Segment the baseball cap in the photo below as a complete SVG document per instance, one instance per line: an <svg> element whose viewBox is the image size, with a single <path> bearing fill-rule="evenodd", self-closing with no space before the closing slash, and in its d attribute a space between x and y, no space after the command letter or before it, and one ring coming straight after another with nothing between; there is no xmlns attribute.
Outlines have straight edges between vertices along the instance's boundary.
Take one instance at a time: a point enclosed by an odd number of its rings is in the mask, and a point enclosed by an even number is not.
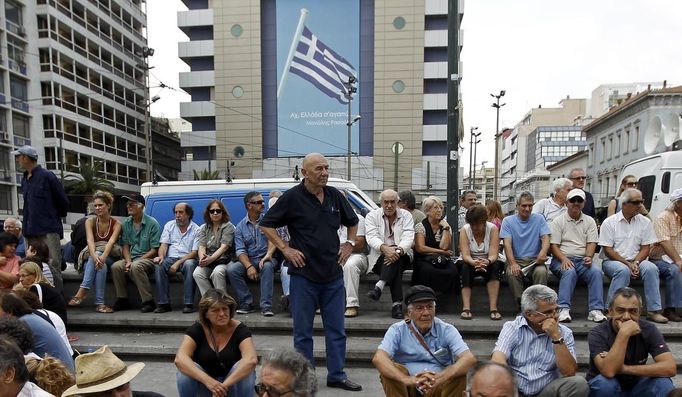
<svg viewBox="0 0 682 397"><path fill-rule="evenodd" d="M32 159L37 160L38 158L38 154L36 150L36 149L31 146L27 145L24 145L18 149L10 152L13 156L21 155L25 155Z"/></svg>
<svg viewBox="0 0 682 397"><path fill-rule="evenodd" d="M133 193L125 196L122 196L122 198L128 201L133 201L143 204L141 205L145 205L145 200L143 196L141 194L137 193Z"/></svg>
<svg viewBox="0 0 682 397"><path fill-rule="evenodd" d="M581 189L576 189L573 189L568 193L567 198L569 200L575 197L581 197L584 201L586 197L584 191Z"/></svg>
<svg viewBox="0 0 682 397"><path fill-rule="evenodd" d="M416 285L409 288L406 293L404 301L406 305L409 305L410 303L422 301L436 301L436 296L434 290L429 287L422 285Z"/></svg>

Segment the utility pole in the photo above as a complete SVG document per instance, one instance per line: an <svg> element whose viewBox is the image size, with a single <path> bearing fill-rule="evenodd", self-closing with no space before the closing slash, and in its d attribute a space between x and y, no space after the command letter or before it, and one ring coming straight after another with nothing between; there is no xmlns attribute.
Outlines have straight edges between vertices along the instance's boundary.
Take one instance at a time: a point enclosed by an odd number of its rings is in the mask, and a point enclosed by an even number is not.
<svg viewBox="0 0 682 397"><path fill-rule="evenodd" d="M471 188L472 190L476 190L476 178L477 148L477 144L481 142L481 140L477 138L481 135L481 131L480 133L473 134L474 139L473 160L473 180Z"/></svg>
<svg viewBox="0 0 682 397"><path fill-rule="evenodd" d="M469 171L469 182L468 186L470 190L471 189L472 183L471 179L474 166L474 163L472 162L473 150L473 143L475 138L473 137L475 136L474 131L478 130L478 127L471 127L470 130L470 142Z"/></svg>
<svg viewBox="0 0 682 397"><path fill-rule="evenodd" d="M352 150L351 152L352 144L352 125L362 118L359 115L352 119L352 106L351 108L352 100L352 95L358 91L356 86L357 80L355 76L351 75L346 83L344 81L345 92L341 92L348 98L347 123L347 180L351 181L351 166Z"/></svg>
<svg viewBox="0 0 682 397"><path fill-rule="evenodd" d="M496 98L496 103L490 105L496 109L496 126L494 138L495 146L495 157L494 161L495 165L494 172L493 199L498 202L498 188L499 166L500 166L499 159L499 139L500 135L499 130L499 116L500 108L506 105L506 103L500 104L500 98L506 94L506 90L501 90L498 95L490 94L492 97Z"/></svg>
<svg viewBox="0 0 682 397"><path fill-rule="evenodd" d="M459 68L460 51L459 40L459 22L460 17L458 7L459 1L447 1L448 7L448 47L447 54L448 64L447 117L447 199L446 216L452 221L457 219L459 188L459 149L460 135L459 130L461 109L459 105L459 83L460 79ZM452 244L451 248L455 254L459 255L459 233L453 232Z"/></svg>

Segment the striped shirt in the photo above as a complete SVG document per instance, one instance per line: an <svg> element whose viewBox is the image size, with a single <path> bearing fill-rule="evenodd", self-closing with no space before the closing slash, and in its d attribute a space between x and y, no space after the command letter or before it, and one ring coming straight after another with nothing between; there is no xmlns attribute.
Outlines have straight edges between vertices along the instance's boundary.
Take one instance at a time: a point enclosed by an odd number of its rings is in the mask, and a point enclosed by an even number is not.
<svg viewBox="0 0 682 397"><path fill-rule="evenodd" d="M523 316L519 316L513 321L509 321L505 323L496 343L493 352L498 351L505 355L509 366L516 374L518 379L518 389L525 395L534 395L539 393L552 381L561 376L556 363L556 357L553 347L551 337L545 333L538 334L532 329ZM575 360L575 342L571 330L559 323L560 332L569 351Z"/></svg>

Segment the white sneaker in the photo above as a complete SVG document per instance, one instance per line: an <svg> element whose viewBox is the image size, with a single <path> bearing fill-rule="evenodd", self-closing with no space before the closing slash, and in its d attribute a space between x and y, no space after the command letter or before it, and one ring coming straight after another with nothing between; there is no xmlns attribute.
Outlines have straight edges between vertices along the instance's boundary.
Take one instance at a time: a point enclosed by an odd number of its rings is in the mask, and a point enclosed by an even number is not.
<svg viewBox="0 0 682 397"><path fill-rule="evenodd" d="M559 314L558 321L563 323L566 322L571 322L572 320L571 316L570 315L570 309L566 308L563 308L559 309Z"/></svg>
<svg viewBox="0 0 682 397"><path fill-rule="evenodd" d="M607 320L607 317L603 314L601 310L593 310L589 312L588 316L588 320L600 323Z"/></svg>

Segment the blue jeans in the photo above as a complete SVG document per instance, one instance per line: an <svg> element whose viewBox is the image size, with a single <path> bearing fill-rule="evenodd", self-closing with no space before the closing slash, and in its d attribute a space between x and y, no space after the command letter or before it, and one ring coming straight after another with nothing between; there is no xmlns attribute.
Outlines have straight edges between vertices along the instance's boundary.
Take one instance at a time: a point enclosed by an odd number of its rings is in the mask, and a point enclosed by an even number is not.
<svg viewBox="0 0 682 397"><path fill-rule="evenodd" d="M106 281L108 269L114 262L114 258L108 257L105 261L105 266L99 269L96 268L94 260L91 256L84 265L84 270L83 279L80 287L85 289L90 290L94 283L95 289L95 304L97 305L104 304L105 291L106 287Z"/></svg>
<svg viewBox="0 0 682 397"><path fill-rule="evenodd" d="M348 378L344 371L346 348L346 339L344 319L345 303L345 290L342 278L325 283L315 283L302 276L294 274L290 278L291 288L290 301L293 324L294 348L306 357L314 368L313 345L313 323L318 303L321 313L325 337L326 359L328 373L327 382L337 382Z"/></svg>
<svg viewBox="0 0 682 397"><path fill-rule="evenodd" d="M246 269L241 262L237 261L227 265L227 275L236 293L240 308L249 305L253 305L253 298L246 283L247 273ZM272 301L275 266L272 261L265 261L262 269L259 268L258 262L252 263L260 275L260 306L261 310L272 310Z"/></svg>
<svg viewBox="0 0 682 397"><path fill-rule="evenodd" d="M639 276L643 281L647 310L650 311L660 311L662 308L661 303L659 273L658 267L649 261L645 260L640 263L639 267L640 271ZM602 269L607 276L611 278L611 283L608 291L606 305L611 302L614 292L620 288L629 286L630 280L630 271L629 267L621 262L612 260L604 260L602 263Z"/></svg>
<svg viewBox="0 0 682 397"><path fill-rule="evenodd" d="M601 270L593 265L589 266L584 266L583 261L583 257L568 257L575 267L561 271L561 263L555 256L550 264L550 269L560 280L557 306L560 308L566 308L570 309L572 295L576 285L578 278L586 282L588 287L588 310L600 310L604 309L603 294L603 280Z"/></svg>
<svg viewBox="0 0 682 397"><path fill-rule="evenodd" d="M614 378L606 378L600 374L589 381L590 390L589 397L653 397L666 396L674 387L671 379L664 377L641 377L638 383L629 391L622 391L619 382Z"/></svg>
<svg viewBox="0 0 682 397"><path fill-rule="evenodd" d="M157 304L170 304L169 285L168 273L169 269L179 258L166 257L161 264L155 264L155 280L157 300ZM193 273L198 263L196 259L188 259L181 265L179 270L183 275L183 288L184 294L183 303L186 305L194 305L195 286L193 277Z"/></svg>
<svg viewBox="0 0 682 397"><path fill-rule="evenodd" d="M204 384L180 371L176 371L176 381L178 392L180 397L211 397L212 393L206 388ZM254 389L256 377L255 370L252 373L240 381L228 388L228 396L233 397L250 397L254 395ZM236 369L239 363L236 363L229 372L228 376ZM215 378L221 383L227 376ZM197 364L198 367L203 370L203 368Z"/></svg>
<svg viewBox="0 0 682 397"><path fill-rule="evenodd" d="M682 274L679 268L676 264L667 262L663 260L651 260L658 268L660 277L664 280L666 289L665 300L666 307L671 308L678 308L682 307Z"/></svg>
<svg viewBox="0 0 682 397"><path fill-rule="evenodd" d="M280 275L280 279L283 291L284 296L289 296L290 292L290 277L288 273L288 266L286 266L286 262L285 262L281 264Z"/></svg>

